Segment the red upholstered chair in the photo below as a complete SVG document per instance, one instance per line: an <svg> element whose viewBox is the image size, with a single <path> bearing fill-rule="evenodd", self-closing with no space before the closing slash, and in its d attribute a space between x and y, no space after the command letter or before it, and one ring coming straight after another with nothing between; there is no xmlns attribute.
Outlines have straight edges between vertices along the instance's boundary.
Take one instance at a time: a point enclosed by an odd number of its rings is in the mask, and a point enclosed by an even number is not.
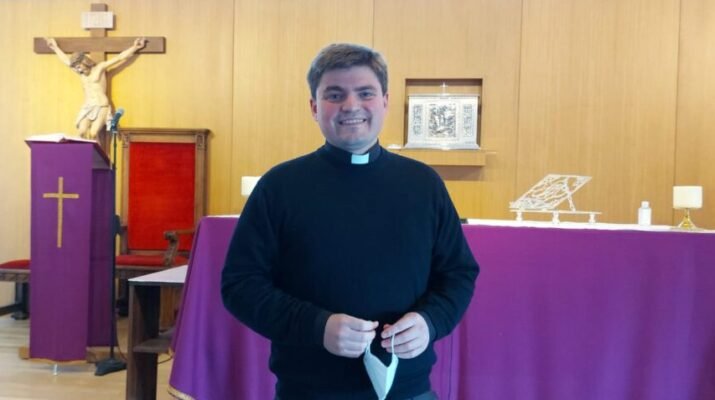
<svg viewBox="0 0 715 400"><path fill-rule="evenodd" d="M123 280L175 266L187 264L194 230L200 220L205 214L205 178L206 148L208 129L166 129L122 128L120 132L123 152L121 170L120 252L116 259L117 279Z"/></svg>
<svg viewBox="0 0 715 400"><path fill-rule="evenodd" d="M15 302L9 305L0 307L0 316L12 313L12 318L20 320L29 318L29 298L30 260L26 259L22 259L0 263L0 281L7 281L15 283Z"/></svg>

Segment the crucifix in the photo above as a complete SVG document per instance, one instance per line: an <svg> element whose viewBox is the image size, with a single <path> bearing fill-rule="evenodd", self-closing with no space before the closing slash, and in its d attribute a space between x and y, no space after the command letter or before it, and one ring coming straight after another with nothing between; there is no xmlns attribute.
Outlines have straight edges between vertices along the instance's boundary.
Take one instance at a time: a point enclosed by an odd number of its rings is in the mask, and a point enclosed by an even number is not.
<svg viewBox="0 0 715 400"><path fill-rule="evenodd" d="M57 199L57 248L61 248L62 246L63 217L63 201L66 199L79 199L79 194L75 193L64 193L64 177L60 176L58 179L58 191L54 193L43 193L43 198L53 198Z"/></svg>
<svg viewBox="0 0 715 400"><path fill-rule="evenodd" d="M121 64L135 54L140 53L165 53L165 37L148 37L144 38L130 37L107 37L107 27L100 28L89 28L90 37L82 38L67 37L59 38L34 38L34 52L40 54L48 54L55 53L60 59L64 63L80 75L85 95L85 101L77 117L76 124L78 135L87 138L97 140L102 148L108 153L109 147L109 139L105 133L106 127L112 119L111 107L106 73L107 69ZM106 13L108 8L106 4L91 4L91 13ZM117 57L107 60L107 53L119 53ZM110 17L109 26L113 26L113 16L109 13ZM85 53L90 53L88 58ZM67 53L73 53L71 57Z"/></svg>

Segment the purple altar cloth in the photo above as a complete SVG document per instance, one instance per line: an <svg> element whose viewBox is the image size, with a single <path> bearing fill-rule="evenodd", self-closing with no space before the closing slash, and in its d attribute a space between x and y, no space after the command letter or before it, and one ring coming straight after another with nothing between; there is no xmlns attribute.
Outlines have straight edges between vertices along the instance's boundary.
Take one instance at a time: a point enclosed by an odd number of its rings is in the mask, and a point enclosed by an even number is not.
<svg viewBox="0 0 715 400"><path fill-rule="evenodd" d="M715 235L689 233L507 227L464 225L466 237L482 269L473 300L461 325L449 336L436 343L438 359L431 376L432 385L441 400L485 399L508 400L596 400L671 399L715 400ZM195 242L174 342L175 358L170 379L171 388L200 400L231 398L261 400L272 399L274 379L267 366L270 343L234 320L222 306L219 287L221 267L236 219L208 217L202 221Z"/></svg>
<svg viewBox="0 0 715 400"><path fill-rule="evenodd" d="M32 264L30 304L32 318L30 326L30 357L58 362L85 360L87 346L110 345L110 299L112 235L111 231L112 211L112 178L106 158L93 143L53 143L31 142L32 165L31 170L31 256Z"/></svg>
<svg viewBox="0 0 715 400"><path fill-rule="evenodd" d="M206 217L201 222L195 234L190 261L173 339L174 361L169 382L172 388L195 399L272 399L275 379L268 369L268 360L270 353L270 342L240 323L223 307L220 288L220 276L227 250L237 218Z"/></svg>

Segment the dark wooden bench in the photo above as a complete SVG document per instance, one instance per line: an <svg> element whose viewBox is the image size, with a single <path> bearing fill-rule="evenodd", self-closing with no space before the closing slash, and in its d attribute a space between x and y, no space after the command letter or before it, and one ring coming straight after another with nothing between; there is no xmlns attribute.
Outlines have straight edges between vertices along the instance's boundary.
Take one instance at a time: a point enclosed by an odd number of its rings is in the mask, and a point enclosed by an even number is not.
<svg viewBox="0 0 715 400"><path fill-rule="evenodd" d="M29 318L29 292L30 270L30 260L26 259L16 260L0 263L0 281L15 282L15 299L14 303L0 307L0 316L12 313L13 319L23 320Z"/></svg>

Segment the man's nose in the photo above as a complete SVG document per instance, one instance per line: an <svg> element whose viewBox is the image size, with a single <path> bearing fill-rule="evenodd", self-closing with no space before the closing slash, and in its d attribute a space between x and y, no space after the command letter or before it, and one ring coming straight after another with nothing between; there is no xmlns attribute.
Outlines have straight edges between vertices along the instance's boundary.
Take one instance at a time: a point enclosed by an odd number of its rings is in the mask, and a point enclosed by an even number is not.
<svg viewBox="0 0 715 400"><path fill-rule="evenodd" d="M348 94L343 102L341 107L343 111L351 111L359 109L361 104L360 100L356 94Z"/></svg>

